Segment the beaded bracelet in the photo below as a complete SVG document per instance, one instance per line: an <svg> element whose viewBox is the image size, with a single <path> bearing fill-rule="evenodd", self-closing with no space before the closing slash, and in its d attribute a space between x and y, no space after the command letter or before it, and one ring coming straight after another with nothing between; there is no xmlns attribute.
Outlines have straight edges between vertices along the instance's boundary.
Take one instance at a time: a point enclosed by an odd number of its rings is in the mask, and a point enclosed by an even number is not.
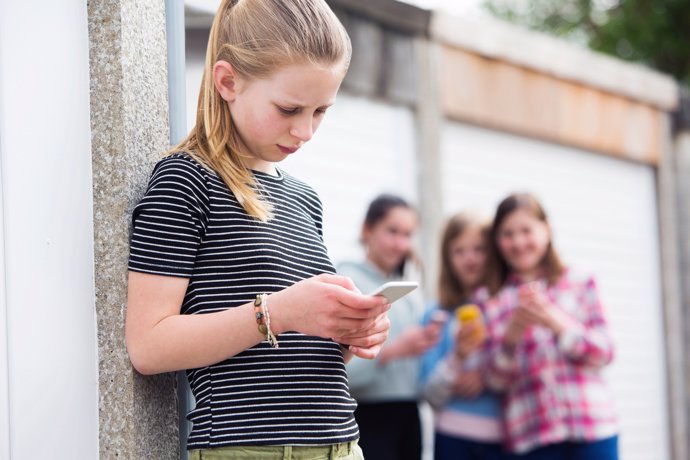
<svg viewBox="0 0 690 460"><path fill-rule="evenodd" d="M279 346L276 337L271 330L270 325L270 317L268 309L268 295L264 293L265 294L257 294L256 298L254 302L255 316L259 331L262 335L266 335L266 339L273 348L278 348Z"/></svg>

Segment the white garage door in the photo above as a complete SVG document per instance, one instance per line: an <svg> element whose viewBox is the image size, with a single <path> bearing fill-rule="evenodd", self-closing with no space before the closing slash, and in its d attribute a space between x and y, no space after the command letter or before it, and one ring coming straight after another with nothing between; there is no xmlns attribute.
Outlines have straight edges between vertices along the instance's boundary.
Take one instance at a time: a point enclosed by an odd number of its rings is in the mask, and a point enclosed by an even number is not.
<svg viewBox="0 0 690 460"><path fill-rule="evenodd" d="M320 194L324 207L324 237L331 256L336 263L341 260L363 257L358 243L362 220L370 200L378 194L384 192L397 193L412 203L417 204L413 113L408 109L360 98L341 92L335 105L330 108L314 138L295 154L281 163L281 167L312 186Z"/></svg>
<svg viewBox="0 0 690 460"><path fill-rule="evenodd" d="M665 359L664 355L660 269L654 170L650 167L571 148L449 122L444 126L442 145L442 166L443 208L446 215L468 208L482 210L491 216L500 200L513 191L530 191L537 195L545 207L554 229L556 246L565 262L592 272L598 279L617 348L617 359L606 371L614 392L621 425L621 459L626 460L664 460L669 458Z"/></svg>

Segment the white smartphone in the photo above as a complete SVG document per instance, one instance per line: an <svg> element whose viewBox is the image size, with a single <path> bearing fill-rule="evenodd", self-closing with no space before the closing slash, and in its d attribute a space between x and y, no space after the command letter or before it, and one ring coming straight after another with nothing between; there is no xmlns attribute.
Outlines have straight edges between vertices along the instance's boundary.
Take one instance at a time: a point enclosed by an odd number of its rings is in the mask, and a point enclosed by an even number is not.
<svg viewBox="0 0 690 460"><path fill-rule="evenodd" d="M369 295L380 295L386 298L391 303L392 303L409 293L418 287L419 283L412 281L393 281L391 282L387 282L380 286L373 292Z"/></svg>

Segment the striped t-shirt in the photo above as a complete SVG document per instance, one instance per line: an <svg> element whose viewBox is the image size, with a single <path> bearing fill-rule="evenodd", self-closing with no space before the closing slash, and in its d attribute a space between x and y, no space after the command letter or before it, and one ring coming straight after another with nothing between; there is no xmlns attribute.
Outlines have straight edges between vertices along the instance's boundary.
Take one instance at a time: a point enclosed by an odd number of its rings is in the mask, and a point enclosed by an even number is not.
<svg viewBox="0 0 690 460"><path fill-rule="evenodd" d="M253 301L257 293L272 293L285 288L300 280L323 273L335 273L322 239L322 207L318 196L310 187L279 169L277 177L254 171L255 180L273 206L274 218L265 224L247 214L222 180L186 154L179 153L164 158L155 167L145 194L133 213L133 230L129 266L132 271L189 278L189 285L181 307L182 314L201 314L219 311ZM325 445L355 440L360 436L353 415L357 403L350 397L342 353L339 345L328 339L288 332L278 336L280 348L274 349L265 341L227 360L211 366L186 371L197 406L187 416L194 425L187 444L189 449L209 448L236 445Z"/></svg>

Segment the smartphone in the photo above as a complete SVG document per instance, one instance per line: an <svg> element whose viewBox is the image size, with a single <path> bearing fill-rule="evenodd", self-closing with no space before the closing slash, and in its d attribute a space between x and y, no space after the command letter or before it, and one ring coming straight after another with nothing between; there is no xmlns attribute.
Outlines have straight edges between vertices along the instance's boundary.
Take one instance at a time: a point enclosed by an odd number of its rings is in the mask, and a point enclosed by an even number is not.
<svg viewBox="0 0 690 460"><path fill-rule="evenodd" d="M386 298L391 303L392 303L409 293L418 287L419 283L412 281L393 281L391 282L387 282L380 286L373 292L369 295L380 295Z"/></svg>

